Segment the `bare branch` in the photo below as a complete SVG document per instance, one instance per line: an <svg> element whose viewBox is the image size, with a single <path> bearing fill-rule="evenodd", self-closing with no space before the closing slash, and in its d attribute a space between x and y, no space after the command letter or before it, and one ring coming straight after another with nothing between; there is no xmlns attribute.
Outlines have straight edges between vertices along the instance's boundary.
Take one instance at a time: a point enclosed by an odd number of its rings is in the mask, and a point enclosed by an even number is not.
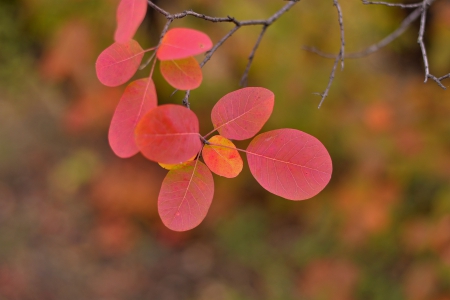
<svg viewBox="0 0 450 300"><path fill-rule="evenodd" d="M319 94L321 96L321 100L318 106L318 109L320 109L325 99L328 95L328 93L331 87L331 85L334 79L337 66L340 59L340 55L339 55L337 56L336 56L334 64L329 78L328 84L324 92Z"/></svg>
<svg viewBox="0 0 450 300"><path fill-rule="evenodd" d="M390 34L377 43L372 45L361 51L348 54L346 57L349 58L360 58L371 54L377 51L386 46L392 42L404 33L415 20L420 16L421 12L421 8L417 8L403 20L399 27Z"/></svg>
<svg viewBox="0 0 450 300"><path fill-rule="evenodd" d="M327 86L324 92L318 95L322 96L321 97L321 100L318 106L318 110L321 107L325 99L328 95L329 91L334 80L336 70L339 60L341 61L341 71L344 67L344 52L345 46L344 29L342 12L338 0L333 0L333 5L336 7L338 15L338 20L340 28L341 43L340 48L339 55L335 56L335 60L329 79Z"/></svg>
<svg viewBox="0 0 450 300"><path fill-rule="evenodd" d="M188 92L187 90L184 98L182 102L185 107L189 109L190 107L189 98L190 94L190 90L188 90Z"/></svg>
<svg viewBox="0 0 450 300"><path fill-rule="evenodd" d="M212 49L208 51L204 59L200 64L201 67L203 67L210 59L215 52L228 38L232 36L233 33L237 31L240 27L241 26L237 25L231 30L218 42L214 45Z"/></svg>
<svg viewBox="0 0 450 300"><path fill-rule="evenodd" d="M424 64L425 72L425 78L424 82L427 82L428 79L430 74L429 71L428 56L427 58L426 48L423 41L423 38L425 30L426 19L427 7L428 5L427 0L423 0L423 4L421 8L421 13L420 26L418 38L417 42L419 43L421 50Z"/></svg>
<svg viewBox="0 0 450 300"><path fill-rule="evenodd" d="M253 61L254 56L266 31L266 29L278 19L300 0L291 0L280 9L267 19L263 20L251 20L239 21L234 18L229 16L225 17L213 17L197 13L191 10L188 10L181 13L171 14L155 4L150 0L148 0L149 6L153 8L166 17L167 22L163 30L156 51L159 46L170 25L174 20L183 18L187 16L191 16L213 22L221 22L234 23L236 26L229 31L223 38L216 43L210 51L208 51L204 59L200 64L202 68L222 44L229 38L239 29L244 26L248 26L261 25L263 28L248 58L248 63L240 81L241 86L246 86L248 74ZM187 107L189 107L188 99L190 94L188 90L182 103Z"/></svg>
<svg viewBox="0 0 450 300"><path fill-rule="evenodd" d="M247 86L247 84L248 74L256 51L268 26L263 26L262 30L250 54L248 58L248 62L245 70L241 78L240 82L240 86L243 87Z"/></svg>
<svg viewBox="0 0 450 300"><path fill-rule="evenodd" d="M377 2L362 0L363 4L368 4L383 5L391 7L410 8L422 7L422 2L411 4L392 3L386 2Z"/></svg>
<svg viewBox="0 0 450 300"><path fill-rule="evenodd" d="M333 3L337 10L338 14L338 19L340 30L341 46L339 55L341 60L341 71L344 67L345 47L344 28L343 22L343 18L341 8L337 0L333 0Z"/></svg>

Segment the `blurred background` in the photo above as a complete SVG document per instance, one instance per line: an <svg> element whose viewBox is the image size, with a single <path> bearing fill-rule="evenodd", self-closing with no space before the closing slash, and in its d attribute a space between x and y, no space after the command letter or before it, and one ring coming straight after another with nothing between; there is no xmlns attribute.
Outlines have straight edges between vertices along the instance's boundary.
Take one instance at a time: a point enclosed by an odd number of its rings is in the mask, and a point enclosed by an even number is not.
<svg viewBox="0 0 450 300"><path fill-rule="evenodd" d="M302 1L269 28L256 55L249 77L249 85L270 88L276 95L274 112L263 131L281 128L295 128L316 136L328 149L333 160L334 172L330 183L319 195L307 201L293 202L272 195L259 186L247 168L234 180L214 176L216 191L210 211L201 225L191 231L179 233L165 229L157 214L157 195L166 171L139 155L129 159L115 157L107 142L108 126L124 87L108 88L97 82L94 66L97 55L113 42L117 0L0 0L0 300L130 299L267 300L435 299L450 300L450 95L432 82L423 85L424 71L417 40L418 24L414 25L403 36L376 54L357 60L346 60L344 71L338 70L328 98L318 111L319 96L312 94L325 90L333 61L302 50L304 44L337 54L339 47L339 30L336 11L331 1ZM211 131L210 113L215 101L236 88L261 28L241 28L228 40L205 66L202 86L191 93L191 107L200 118L202 134ZM362 5L359 1L342 1L347 52L357 51L381 39L395 29L410 11L394 8ZM176 0L157 3L172 13L188 9L214 16L233 16L240 20L267 18L284 5L284 1L258 0L237 1ZM434 3L429 13L426 41L432 74L441 76L450 72L450 1L441 1ZM155 46L166 19L150 10L136 37L143 47ZM173 27L190 27L205 31L215 43L233 27L229 24L213 24L192 18L174 21ZM160 103L181 103L183 92L170 97L173 90L161 77L157 68L154 76ZM135 78L147 77L150 71L148 67L136 74ZM236 143L244 149L248 142Z"/></svg>

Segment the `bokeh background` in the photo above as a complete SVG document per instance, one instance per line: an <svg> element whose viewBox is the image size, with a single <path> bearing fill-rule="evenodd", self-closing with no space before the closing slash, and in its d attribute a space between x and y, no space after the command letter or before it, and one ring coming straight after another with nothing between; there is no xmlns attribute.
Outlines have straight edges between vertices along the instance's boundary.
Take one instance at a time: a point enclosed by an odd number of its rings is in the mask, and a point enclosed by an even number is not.
<svg viewBox="0 0 450 300"><path fill-rule="evenodd" d="M328 148L333 160L334 171L330 184L316 198L299 202L288 201L268 193L255 182L246 166L237 179L215 178L216 191L210 211L202 224L191 231L179 233L165 229L157 214L157 195L166 171L139 155L129 159L115 158L107 142L108 125L124 87L110 88L102 86L96 78L94 66L97 55L113 41L117 0L0 0L0 300L130 299L267 300L435 299L450 300L450 94L431 82L423 84L424 71L417 40L417 24L385 49L366 58L345 61L345 70L339 71L323 107L317 110L320 97L312 93L323 91L327 84L333 61L302 50L304 44L335 53L339 50L339 31L336 12L331 1L302 1L270 27L256 55L249 77L249 85L266 87L274 91L276 99L274 112L264 129L296 128L316 136ZM241 28L228 40L205 66L202 86L191 94L191 107L199 117L203 133L211 131L210 112L215 102L225 94L236 89L260 28ZM357 51L381 39L396 28L409 11L395 8L362 5L359 1L341 1L346 31L346 52ZM266 18L286 4L280 0L176 1L158 1L169 12L179 12L188 9L214 16L230 15L242 20ZM440 76L450 72L450 1L437 0L430 10L426 38L432 74ZM166 19L150 10L135 39L148 48L155 44ZM229 24L213 24L192 18L174 21L172 26L198 28L217 41L233 27ZM183 93L174 94L157 70L154 76L160 103L180 103ZM149 75L147 68L135 74L137 79ZM245 149L247 142L237 144Z"/></svg>

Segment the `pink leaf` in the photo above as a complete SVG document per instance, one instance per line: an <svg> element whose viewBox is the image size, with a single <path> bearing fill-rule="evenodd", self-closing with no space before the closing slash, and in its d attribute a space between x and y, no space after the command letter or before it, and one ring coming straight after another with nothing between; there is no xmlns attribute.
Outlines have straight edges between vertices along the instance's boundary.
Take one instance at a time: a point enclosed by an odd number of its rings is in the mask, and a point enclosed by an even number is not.
<svg viewBox="0 0 450 300"><path fill-rule="evenodd" d="M184 231L189 230L199 225L205 217L208 211L212 201L214 192L214 184L212 175L210 171L204 164L197 160L189 163L182 168L169 171L163 182L158 199L158 208L159 214L164 224L169 228L176 231Z"/></svg>
<svg viewBox="0 0 450 300"><path fill-rule="evenodd" d="M212 122L216 130L223 136L229 139L242 140L253 137L261 129L272 113L274 102L274 95L270 90L260 87L247 87L229 93L220 99L213 108L211 115Z"/></svg>
<svg viewBox="0 0 450 300"><path fill-rule="evenodd" d="M182 90L191 90L199 87L202 81L202 71L198 63L194 57L190 57L178 60L173 60L161 61L160 66L160 70L162 75L170 85L177 89Z"/></svg>
<svg viewBox="0 0 450 300"><path fill-rule="evenodd" d="M116 42L121 43L125 43L132 39L143 20L146 14L147 8L147 0L121 0L118 7L116 16L117 20L117 26L114 38Z"/></svg>
<svg viewBox="0 0 450 300"><path fill-rule="evenodd" d="M136 144L144 156L153 161L166 164L178 164L186 161L199 152L202 146L199 133L199 122L197 116L190 110L180 105L167 104L155 108L149 111L141 120L138 124L135 131Z"/></svg>
<svg viewBox="0 0 450 300"><path fill-rule="evenodd" d="M257 181L266 189L270 192L290 200L302 200L310 198L316 195L327 185L331 177L332 169L332 164L330 156L321 142L314 137L298 130L290 129L280 129L260 134L253 139L247 149L247 156L249 165L251 172Z"/></svg>
<svg viewBox="0 0 450 300"><path fill-rule="evenodd" d="M206 52L212 48L212 42L208 36L204 33L196 30L185 28L173 28L166 33L157 52L157 58L162 61L167 60L175 60L197 55Z"/></svg>
<svg viewBox="0 0 450 300"><path fill-rule="evenodd" d="M128 85L123 94L113 116L109 130L109 142L112 149L117 156L124 158L131 157L140 151L136 145L134 133L136 126L143 116L146 113L157 106L157 97L155 87L151 78L145 78L134 81Z"/></svg>
<svg viewBox="0 0 450 300"><path fill-rule="evenodd" d="M102 52L99 56L96 62L96 68L97 76L101 83L107 86L117 86L122 84L129 80L135 73L139 67L144 54L144 52L139 43L134 40L130 40L125 43L114 43Z"/></svg>

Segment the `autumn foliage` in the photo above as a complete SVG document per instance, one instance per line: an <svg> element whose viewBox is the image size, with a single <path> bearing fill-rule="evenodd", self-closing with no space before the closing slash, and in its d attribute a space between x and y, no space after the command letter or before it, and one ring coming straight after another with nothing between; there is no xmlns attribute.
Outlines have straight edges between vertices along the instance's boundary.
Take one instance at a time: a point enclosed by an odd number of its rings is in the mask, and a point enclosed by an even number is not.
<svg viewBox="0 0 450 300"><path fill-rule="evenodd" d="M318 194L330 181L332 170L331 158L323 144L313 136L295 129L277 129L257 135L272 113L275 96L270 90L262 87L247 87L228 93L219 100L212 109L211 118L214 130L203 136L199 131L199 121L195 113L185 106L172 104L158 106L156 89L152 79L155 63L159 60L160 72L170 85L179 90L191 90L199 87L203 79L201 67L194 56L210 50L213 46L211 39L204 33L189 28L174 28L167 31L156 47L144 50L133 37L144 17L147 7L146 0L121 0L117 10L117 26L114 43L102 52L97 59L96 68L98 79L106 86L118 86L128 81L140 67L146 52L156 51L151 58L153 62L149 77L135 80L127 86L113 115L109 131L109 143L115 154L123 158L131 157L139 152L148 159L158 163L169 171L162 184L158 199L158 212L164 224L174 231L184 231L197 227L206 216L214 195L214 183L212 173L228 178L237 177L243 168L243 161L239 152L245 153L251 173L263 188L276 195L291 200L305 200ZM253 138L246 150L237 148L231 140L245 140ZM209 136L217 131L220 135Z"/></svg>

